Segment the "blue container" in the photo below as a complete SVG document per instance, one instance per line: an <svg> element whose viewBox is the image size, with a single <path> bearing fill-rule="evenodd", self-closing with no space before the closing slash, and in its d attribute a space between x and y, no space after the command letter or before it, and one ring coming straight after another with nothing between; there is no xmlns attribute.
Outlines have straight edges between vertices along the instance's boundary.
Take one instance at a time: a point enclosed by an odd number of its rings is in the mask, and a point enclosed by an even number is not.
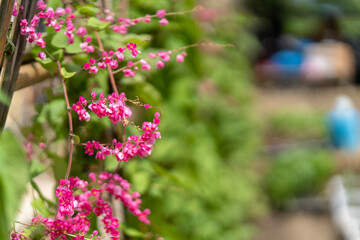
<svg viewBox="0 0 360 240"><path fill-rule="evenodd" d="M360 114L354 106L349 98L345 96L341 96L337 98L334 109L329 112L328 117L328 127L332 143L336 148L346 150L355 150L359 147L360 139Z"/></svg>

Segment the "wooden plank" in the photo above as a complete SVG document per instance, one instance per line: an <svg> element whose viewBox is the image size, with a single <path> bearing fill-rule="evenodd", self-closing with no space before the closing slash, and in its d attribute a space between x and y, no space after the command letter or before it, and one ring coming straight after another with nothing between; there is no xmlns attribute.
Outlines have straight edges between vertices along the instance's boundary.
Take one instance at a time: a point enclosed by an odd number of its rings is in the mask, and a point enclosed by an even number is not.
<svg viewBox="0 0 360 240"><path fill-rule="evenodd" d="M12 40L16 47L13 55L8 59L7 58L8 63L1 69L2 73L0 74L4 76L1 88L2 91L7 94L11 101L14 92L22 61L22 59L26 44L26 36L20 34L20 22L21 18L17 18L17 20L14 24L14 36ZM24 17L30 22L35 12L37 1L22 0L20 5L24 7ZM4 127L8 112L9 106L3 105L5 104L0 104L0 129L2 130Z"/></svg>
<svg viewBox="0 0 360 240"><path fill-rule="evenodd" d="M21 66L18 78L15 87L15 91L19 90L26 87L33 85L37 83L45 80L51 77L51 75L46 69L42 67L40 63L36 62L31 63L27 64Z"/></svg>
<svg viewBox="0 0 360 240"><path fill-rule="evenodd" d="M0 67L1 65L4 54L3 55L4 51L6 45L9 27L11 22L12 12L15 0L3 0L0 9Z"/></svg>

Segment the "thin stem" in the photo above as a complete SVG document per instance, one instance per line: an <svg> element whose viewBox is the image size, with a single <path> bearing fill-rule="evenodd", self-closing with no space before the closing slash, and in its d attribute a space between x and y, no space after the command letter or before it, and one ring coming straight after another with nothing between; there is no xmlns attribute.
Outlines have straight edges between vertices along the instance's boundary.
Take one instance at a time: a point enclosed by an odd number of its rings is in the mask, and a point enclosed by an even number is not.
<svg viewBox="0 0 360 240"><path fill-rule="evenodd" d="M192 9L186 11L174 12L169 12L165 13L165 16L183 15L184 15L188 13L195 12L197 12L202 10L205 8L201 5L199 5L197 6ZM158 17L157 14L152 14L154 15L149 15L146 17L152 18L156 18ZM136 19L130 19L131 23L132 22ZM126 15L121 15L122 17L126 17ZM115 25L110 25L110 27L112 27Z"/></svg>
<svg viewBox="0 0 360 240"><path fill-rule="evenodd" d="M211 42L200 42L198 43L197 43L186 46L171 50L171 54L177 52L191 48L199 46L205 46L222 47L234 47L234 45L232 44L219 44ZM116 74L124 70L124 69L128 69L132 67L127 66L123 66L125 67L120 68L115 71L114 71L111 73ZM134 62L132 66L137 65L138 65L142 62L140 60L135 62ZM142 60L147 60L151 58L149 57L145 57L147 58L143 58Z"/></svg>
<svg viewBox="0 0 360 240"><path fill-rule="evenodd" d="M180 15L182 15L193 12L196 12L204 9L204 7L200 5L197 6L190 10L177 12L169 12L165 14L165 16ZM155 13L154 15L150 15L149 17L157 17L157 16Z"/></svg>
<svg viewBox="0 0 360 240"><path fill-rule="evenodd" d="M65 233L66 235L72 237L76 237L76 235L67 233ZM83 239L88 240L92 240L89 238L84 237Z"/></svg>
<svg viewBox="0 0 360 240"><path fill-rule="evenodd" d="M31 227L31 225L17 221L13 221L16 223L21 224L26 226Z"/></svg>
<svg viewBox="0 0 360 240"><path fill-rule="evenodd" d="M114 74L109 64L107 64L107 68L109 73L110 78L110 82L112 86L114 93L115 91L118 95L119 94L116 84L114 77ZM95 34L101 51L104 51L104 48L98 32L99 31L95 31Z"/></svg>
<svg viewBox="0 0 360 240"><path fill-rule="evenodd" d="M53 202L44 196L40 190L38 186L35 182L36 181L32 180L30 182L33 188L38 194L40 198L49 204L49 206L56 206L56 203Z"/></svg>
<svg viewBox="0 0 360 240"><path fill-rule="evenodd" d="M122 141L124 145L126 141L126 126L124 123L122 126Z"/></svg>
<svg viewBox="0 0 360 240"><path fill-rule="evenodd" d="M68 165L65 177L65 179L68 179L70 173L72 162L73 148L74 144L73 137L73 126L72 121L71 110L68 96L65 82L65 79L62 75L62 82L64 94L64 96L66 103L68 114L69 127L70 143L69 158ZM57 64L58 68L60 74L61 72L61 66L60 61L57 61Z"/></svg>

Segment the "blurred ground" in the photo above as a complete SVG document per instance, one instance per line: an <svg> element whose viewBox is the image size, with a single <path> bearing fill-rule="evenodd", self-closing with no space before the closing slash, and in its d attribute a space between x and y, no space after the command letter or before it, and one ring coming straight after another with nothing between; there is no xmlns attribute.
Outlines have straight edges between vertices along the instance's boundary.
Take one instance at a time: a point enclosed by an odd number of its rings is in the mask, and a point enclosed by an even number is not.
<svg viewBox="0 0 360 240"><path fill-rule="evenodd" d="M336 233L332 226L331 220L329 215L325 214L315 214L307 212L290 212L292 213L274 214L266 217L259 221L258 225L260 233L254 240L307 240L311 239L322 240L336 240L340 239Z"/></svg>
<svg viewBox="0 0 360 240"><path fill-rule="evenodd" d="M352 99L355 106L360 110L360 89L351 85L345 85L339 86L316 87L312 88L308 87L290 88L258 88L256 91L255 105L257 110L262 116L266 116L279 109L296 108L311 108L325 112L331 109L336 98L340 94L344 94L348 96Z"/></svg>
<svg viewBox="0 0 360 240"><path fill-rule="evenodd" d="M360 110L360 91L357 87L346 85L341 86L311 87L285 88L257 88L255 102L256 110L259 118L265 125L273 113L282 109L302 110L310 109L324 114L324 120L326 112L332 108L335 100L338 95L343 94L348 96L352 99L355 106ZM324 213L322 214L303 211L294 211L296 212L272 213L259 220L258 225L259 229L259 233L254 240L305 240L309 239L324 240L333 240L340 239L334 228L329 215ZM287 139L282 139L283 144L287 142ZM335 157L337 158L339 162L339 157Z"/></svg>

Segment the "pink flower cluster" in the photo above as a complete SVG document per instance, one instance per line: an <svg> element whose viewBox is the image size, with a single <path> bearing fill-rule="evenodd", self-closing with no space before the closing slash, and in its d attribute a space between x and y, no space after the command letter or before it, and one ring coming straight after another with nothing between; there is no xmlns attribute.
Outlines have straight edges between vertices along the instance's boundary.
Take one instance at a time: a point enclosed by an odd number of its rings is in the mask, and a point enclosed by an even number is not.
<svg viewBox="0 0 360 240"><path fill-rule="evenodd" d="M45 25L48 27L52 27L56 31L61 31L62 27L66 26L66 30L64 33L67 37L68 44L72 44L74 41L74 33L73 35L74 27L73 20L75 16L72 12L71 8L67 8L65 9L60 7L55 10L50 7L46 8L47 5L42 1L37 1L37 12L29 24L26 19L21 20L20 24L21 28L20 34L25 35L29 34L27 41L30 43L34 42L42 48L46 48L46 43L42 36L40 32L36 33L35 28L38 26L41 19L45 19Z"/></svg>
<svg viewBox="0 0 360 240"><path fill-rule="evenodd" d="M117 32L121 34L127 34L128 30L129 27L137 24L141 22L148 23L150 22L153 16L147 14L143 17L141 17L134 19L124 18L122 17L118 18L118 23L113 25L112 28L113 28L113 32ZM168 20L165 18L166 14L166 10L158 10L156 14L157 17L160 18L159 23L164 26L169 24ZM108 10L104 10L107 11L107 16L105 19L101 19L102 21L106 21L111 22L114 20L113 16L115 15Z"/></svg>
<svg viewBox="0 0 360 240"><path fill-rule="evenodd" d="M88 122L90 120L90 116L88 112L86 110L87 101L84 97L80 96L79 99L79 101L75 104L73 104L72 108L76 111L79 116L79 120L82 121L84 120Z"/></svg>
<svg viewBox="0 0 360 240"><path fill-rule="evenodd" d="M149 53L148 57L150 58L154 58L158 57L162 60L158 60L156 65L158 69L166 67L165 66L165 62L166 62L170 61L170 57L172 53L173 55L173 51L161 51L157 53ZM177 62L184 62L184 58L187 56L186 52L179 53L176 57Z"/></svg>
<svg viewBox="0 0 360 240"><path fill-rule="evenodd" d="M19 10L17 8L18 3L15 1L14 3L12 15L12 16L16 17L14 16L18 16L19 12ZM19 7L20 11L23 11L24 7L22 6Z"/></svg>
<svg viewBox="0 0 360 240"><path fill-rule="evenodd" d="M11 240L21 240L26 239L23 235L22 233L24 232L22 230L20 233L16 232L13 232L11 235Z"/></svg>
<svg viewBox="0 0 360 240"><path fill-rule="evenodd" d="M92 45L90 45L92 41L92 38L89 36L85 37L84 38L84 42L80 43L80 48L88 53L94 52L94 46ZM77 35L82 36L86 34L86 29L87 28L81 27L80 27L78 31L77 30ZM83 30L84 28L85 30ZM81 29L82 28L82 31Z"/></svg>
<svg viewBox="0 0 360 240"><path fill-rule="evenodd" d="M97 65L95 59L91 58L88 63L85 63L83 67L86 71L87 69L89 73L94 73L95 75L98 71L98 68L103 69L105 69L109 65L111 69L115 69L118 68L118 63L124 60L124 56L123 52L127 49L123 48L118 48L118 51L114 52L115 51L103 51L101 60L97 62ZM135 48L132 49L132 55L135 51L137 55L140 51L136 50L136 45L135 43Z"/></svg>
<svg viewBox="0 0 360 240"><path fill-rule="evenodd" d="M159 23L164 26L167 25L168 25L168 21L165 17L166 15L166 11L162 9L163 10L158 10L156 14L158 18L159 17L160 18Z"/></svg>
<svg viewBox="0 0 360 240"><path fill-rule="evenodd" d="M73 23L74 15L71 8L62 8L60 7L55 10L52 8L47 6L45 2L41 0L37 1L37 12L29 24L26 19L21 20L20 24L21 28L21 35L28 35L27 41L30 43L34 42L42 48L46 48L46 43L40 32L36 32L35 29L39 24L41 19L44 19L46 27L52 27L56 32L61 31L64 27L65 31L64 33L67 38L67 44L74 44L74 30L76 35L82 37L83 41L80 45L80 48L88 53L94 52L94 46L91 45L92 39L90 36L86 36L88 30L84 27L80 27L76 30ZM150 22L153 16L149 15L145 15L147 16L134 19L124 18L120 17L118 20L118 24L114 24L112 27L114 32L118 32L122 34L127 34L127 28L140 22L144 22L146 23ZM157 10L156 16L160 18L160 25L168 25L168 20L165 18L166 14L166 10ZM114 22L114 13L107 9L104 12L105 18L100 18L101 21ZM126 47L130 50L133 57L140 53L136 48L136 43L129 43ZM15 1L12 16L18 16L17 4ZM87 69L91 73L97 73L97 68L93 66L93 67ZM117 61L112 61L112 67L113 69L117 68ZM45 59L44 53L42 51L41 55L38 55L40 59ZM23 10L22 5L19 10ZM100 66L105 66L102 62Z"/></svg>
<svg viewBox="0 0 360 240"><path fill-rule="evenodd" d="M83 68L90 73L95 74L101 69L105 69L108 65L112 69L117 69L121 61L125 58L123 53L127 50L131 52L132 57L136 58L139 53L141 53L137 48L136 43L130 43L124 48L118 48L117 52L111 51L103 51L102 56L98 61L92 58L88 60L90 61L84 64ZM149 63L145 59L141 59L135 63L132 61L128 61L126 66L122 67L122 71L126 77L134 77L138 69L149 71L151 67ZM157 53L149 53L148 58L152 59L155 58L161 58L157 61L156 68L165 68L165 62L169 62L174 51L161 51ZM182 52L176 56L177 63L184 62L185 57L187 56L186 52ZM140 64L140 68L136 66Z"/></svg>
<svg viewBox="0 0 360 240"><path fill-rule="evenodd" d="M78 204L78 203L75 199L70 188L69 189L70 181L68 180L59 180L59 185L56 190L56 195L59 199L59 206L58 215L61 216L66 216L71 217L74 213L74 208L76 208Z"/></svg>
<svg viewBox="0 0 360 240"><path fill-rule="evenodd" d="M108 192L123 203L131 213L138 217L138 219L146 224L150 224L148 217L150 213L150 209L140 210L141 201L139 193L135 192L131 194L129 190L131 186L128 181L122 178L117 174L112 174L105 172L97 176L93 173L89 173L90 183L79 179L78 177L67 180L59 180L59 186L56 193L59 199L59 209L57 218L53 219L40 216L36 216L32 221L33 225L44 225L45 229L45 233L48 238L52 240L59 239L67 239L67 234L72 234L76 236L72 239L84 239L88 233L90 228L90 223L89 216L93 211L99 217L104 224L106 233L110 233L111 239L120 239L118 228L119 226L119 220L113 216L113 211L109 204L105 202L101 195L104 192ZM12 240L16 240L21 239L21 233L12 233ZM99 233L95 230L90 237L94 237ZM67 210L63 211L65 205ZM100 185L100 189L95 187ZM95 238L100 239L100 235ZM87 188L91 185L91 189Z"/></svg>
<svg viewBox="0 0 360 240"><path fill-rule="evenodd" d="M104 160L107 156L111 155L115 156L118 161L128 161L132 159L136 156L143 157L150 155L153 149L153 145L157 139L161 139L161 135L158 129L158 125L160 122L159 118L160 114L156 113L152 123L150 122L144 122L142 128L143 132L141 136L133 135L128 137L125 143L119 143L115 138L111 147L105 146L96 141L88 141L85 147L85 153L90 156L94 155L94 151L97 150L95 158L97 159Z"/></svg>
<svg viewBox="0 0 360 240"><path fill-rule="evenodd" d="M103 93L100 93L98 99L96 99L97 93L93 92L91 93L92 101L87 101L83 96L79 97L79 101L71 107L78 113L80 122L81 120L90 121L90 114L86 111L86 107L90 109L93 112L100 118L107 116L111 120L113 124L120 122L124 119L130 117L132 114L130 108L125 105L126 98L124 93L118 94L114 93L105 98Z"/></svg>
<svg viewBox="0 0 360 240"><path fill-rule="evenodd" d="M95 150L97 150L95 158L97 159L104 160L107 156L111 155L115 156L118 161L128 161L132 159L136 156L143 157L150 155L153 149L153 145L157 139L161 139L161 135L158 130L158 126L160 122L160 114L157 112L152 122L143 122L142 127L143 132L140 136L132 135L127 138L126 142L122 143L119 142L115 139L110 147L103 145L96 141L88 141L85 147L85 153L90 156L94 155ZM114 93L105 98L104 94L100 93L97 99L97 93L93 92L91 94L92 99L90 104L83 96L79 97L79 101L71 107L78 113L80 122L81 120L90 121L90 115L86 110L86 106L100 118L107 116L112 122L114 124L118 123L132 115L130 108L126 106L125 101L127 101L124 93L119 94ZM142 105L147 109L151 107L149 104ZM127 124L125 121L123 124Z"/></svg>
<svg viewBox="0 0 360 240"><path fill-rule="evenodd" d="M83 38L84 42L80 44L80 48L88 53L94 52L94 48L91 44L92 39L89 36L85 37L87 30L83 27L79 27L76 31L73 21L75 16L72 12L72 8L64 8L66 9L60 7L55 10L52 8L47 6L44 1L41 0L37 2L37 12L29 24L26 19L21 20L20 24L21 28L21 35L29 35L27 41L30 43L34 42L42 48L46 48L46 42L42 37L42 33L34 31L38 25L41 19L45 19L45 24L47 27L51 27L57 32L65 29L64 33L67 38L67 44L74 44L74 33ZM13 13L14 17L18 14L18 10L16 8L16 1L15 3ZM37 56L41 59L45 59L44 52ZM23 9L21 5L20 10Z"/></svg>
<svg viewBox="0 0 360 240"><path fill-rule="evenodd" d="M112 174L105 172L99 175L99 179L104 181L104 180L108 181L102 185L102 190L105 190L115 197L115 199L120 199L124 205L132 213L139 218L139 220L146 224L150 224L150 220L146 217L151 213L149 209L140 210L141 198L140 200L140 195L137 191L131 194L130 195L129 190L131 186L128 181L122 178L117 174ZM96 181L95 174L91 173L91 177L94 182Z"/></svg>

